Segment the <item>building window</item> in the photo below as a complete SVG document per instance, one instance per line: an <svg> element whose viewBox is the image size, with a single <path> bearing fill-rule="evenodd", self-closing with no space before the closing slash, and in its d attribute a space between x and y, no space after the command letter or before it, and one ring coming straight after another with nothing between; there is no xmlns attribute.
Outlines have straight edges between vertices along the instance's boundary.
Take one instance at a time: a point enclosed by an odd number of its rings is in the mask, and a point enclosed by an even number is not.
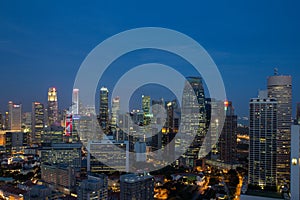
<svg viewBox="0 0 300 200"><path fill-rule="evenodd" d="M297 165L297 160L298 159L294 158L292 160L292 165Z"/></svg>

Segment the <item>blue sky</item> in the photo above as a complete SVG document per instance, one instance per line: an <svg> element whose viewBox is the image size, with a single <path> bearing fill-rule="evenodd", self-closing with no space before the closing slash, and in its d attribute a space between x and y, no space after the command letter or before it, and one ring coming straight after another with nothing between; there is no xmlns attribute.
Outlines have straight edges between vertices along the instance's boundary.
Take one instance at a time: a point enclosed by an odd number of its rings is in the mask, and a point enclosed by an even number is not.
<svg viewBox="0 0 300 200"><path fill-rule="evenodd" d="M29 111L32 101L46 102L47 87L56 86L59 92L60 107L64 108L70 105L73 84L77 71L85 57L94 47L107 38L122 31L133 28L152 26L170 28L181 32L193 38L203 46L215 61L223 77L226 88L228 99L232 100L238 114L242 116L248 115L248 103L250 98L256 96L258 89L266 88L266 77L273 74L273 68L278 67L280 74L289 74L293 76L293 94L294 108L296 102L300 101L300 47L300 1L282 1L277 0L263 1L199 1L87 1L8 1L0 0L0 58L1 80L0 111L5 112L9 100L23 103L24 111Z"/></svg>

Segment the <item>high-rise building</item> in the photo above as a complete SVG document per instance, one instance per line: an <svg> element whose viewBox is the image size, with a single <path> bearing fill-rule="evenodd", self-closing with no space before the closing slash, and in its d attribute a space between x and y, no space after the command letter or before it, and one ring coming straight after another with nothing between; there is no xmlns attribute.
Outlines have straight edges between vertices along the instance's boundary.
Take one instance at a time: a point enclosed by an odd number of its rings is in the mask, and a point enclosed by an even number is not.
<svg viewBox="0 0 300 200"><path fill-rule="evenodd" d="M45 125L44 118L45 120L44 111L44 106L42 103L38 102L33 102L32 105L32 125L31 130L32 128L31 141L29 141L33 144L37 144L40 145L41 143L42 136L44 129Z"/></svg>
<svg viewBox="0 0 300 200"><path fill-rule="evenodd" d="M291 180L290 184L291 186L290 191L291 195L291 199L300 199L300 125L292 125L291 132L291 138L293 142L291 144Z"/></svg>
<svg viewBox="0 0 300 200"><path fill-rule="evenodd" d="M150 123L151 118L150 115L150 108L151 104L150 103L151 99L150 96L146 96L142 95L142 110L144 114L144 119L143 121L144 125L149 125Z"/></svg>
<svg viewBox="0 0 300 200"><path fill-rule="evenodd" d="M120 98L118 97L114 98L113 97L112 104L111 120L111 125L112 129L116 129L117 128L118 120L119 122L120 106Z"/></svg>
<svg viewBox="0 0 300 200"><path fill-rule="evenodd" d="M99 119L99 123L101 128L105 134L108 133L109 129L109 115L108 98L108 94L109 92L107 88L103 87L100 90L100 96Z"/></svg>
<svg viewBox="0 0 300 200"><path fill-rule="evenodd" d="M57 91L55 87L50 87L48 91L48 107L47 111L48 113L48 125L50 126L58 122L59 120L58 104Z"/></svg>
<svg viewBox="0 0 300 200"><path fill-rule="evenodd" d="M22 108L21 104L16 104L11 101L9 101L8 106L8 130L12 130L21 131L22 115Z"/></svg>
<svg viewBox="0 0 300 200"><path fill-rule="evenodd" d="M185 165L191 167L195 167L196 160L207 155L200 155L200 149L202 145L204 138L206 134L206 119L205 98L204 89L201 77L187 77L187 81L186 81L183 93L182 102L182 111L181 118L182 130L183 137L191 137L195 136L193 141L190 145L188 144L179 144L185 146L189 146L184 156L183 156L185 161ZM183 143L187 140L182 137L180 143Z"/></svg>
<svg viewBox="0 0 300 200"><path fill-rule="evenodd" d="M74 115L78 115L79 113L79 89L73 89L72 102L73 100L72 107L72 114Z"/></svg>
<svg viewBox="0 0 300 200"><path fill-rule="evenodd" d="M130 174L125 174L127 175L122 175L120 178L120 193L121 191L120 198L123 200L133 200L131 199L140 200L150 200L154 199L154 178L150 175L145 175L147 174L142 175Z"/></svg>
<svg viewBox="0 0 300 200"><path fill-rule="evenodd" d="M97 141L89 141L87 145L88 154L87 157L87 171L93 173L100 173L116 171L123 171L127 172L129 169L129 147L128 142L118 142L111 139L113 138L108 138L108 139Z"/></svg>
<svg viewBox="0 0 300 200"><path fill-rule="evenodd" d="M237 159L236 155L237 139L237 115L235 115L233 105L232 107L232 102L225 101L224 103L224 107L226 115L224 124L219 140L218 144L219 152L219 159L223 162L229 164L235 164Z"/></svg>
<svg viewBox="0 0 300 200"><path fill-rule="evenodd" d="M7 131L5 135L5 144L6 152L10 154L13 153L22 152L27 145L27 133L12 131L11 132Z"/></svg>
<svg viewBox="0 0 300 200"><path fill-rule="evenodd" d="M107 200L108 198L108 179L106 175L92 174L94 175L88 175L88 179L83 180L80 184L77 191L77 196L79 200L91 200L89 199L98 200Z"/></svg>
<svg viewBox="0 0 300 200"><path fill-rule="evenodd" d="M277 140L276 136L277 130L277 114L278 104L275 98L259 97L261 98L254 98L250 100L250 119L249 134L250 138L249 165L249 184L260 186L261 188L265 188L267 186L276 187L276 150Z"/></svg>
<svg viewBox="0 0 300 200"><path fill-rule="evenodd" d="M41 149L39 153L41 159L41 163L47 163L51 165L64 165L69 166L75 169L76 170L80 170L81 166L82 155L81 152L82 144L80 143L53 143L49 146L46 146Z"/></svg>
<svg viewBox="0 0 300 200"><path fill-rule="evenodd" d="M5 112L4 126L5 131L6 130L9 130L9 113L7 112Z"/></svg>
<svg viewBox="0 0 300 200"><path fill-rule="evenodd" d="M44 184L65 194L70 194L72 190L74 190L76 182L75 172L74 168L71 167L67 165L56 165L42 164L41 167L41 178L44 182Z"/></svg>
<svg viewBox="0 0 300 200"><path fill-rule="evenodd" d="M278 75L276 70L275 75L268 78L268 97L276 99L278 104L277 107L277 119L278 121L277 134L277 180L278 186L282 186L286 183L289 183L290 175L290 159L291 135L292 113L292 77L288 76Z"/></svg>

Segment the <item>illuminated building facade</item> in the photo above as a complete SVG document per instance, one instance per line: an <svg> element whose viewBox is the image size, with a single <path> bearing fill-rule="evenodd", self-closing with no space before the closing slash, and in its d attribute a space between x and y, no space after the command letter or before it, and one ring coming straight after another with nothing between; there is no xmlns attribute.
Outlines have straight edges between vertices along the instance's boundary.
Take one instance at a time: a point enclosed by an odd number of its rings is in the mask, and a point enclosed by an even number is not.
<svg viewBox="0 0 300 200"><path fill-rule="evenodd" d="M118 97L114 98L112 100L112 105L111 120L111 128L115 130L117 128L118 120L119 122L120 106L120 98Z"/></svg>
<svg viewBox="0 0 300 200"><path fill-rule="evenodd" d="M277 107L277 118L278 122L277 133L277 181L279 187L285 184L285 183L289 183L290 175L290 153L291 141L292 109L292 76L285 76L277 75L277 71L275 71L275 75L268 78L268 97L276 99L278 104Z"/></svg>
<svg viewBox="0 0 300 200"><path fill-rule="evenodd" d="M276 187L276 148L277 140L276 136L277 130L277 114L278 104L275 98L265 98L261 97L259 98L254 98L250 100L250 119L249 134L250 138L249 163L249 184L260 186L262 188L267 186Z"/></svg>
<svg viewBox="0 0 300 200"><path fill-rule="evenodd" d="M183 138L181 138L180 145L189 146L184 156L183 157L185 161L184 165L191 167L195 167L196 161L200 158L207 155L200 155L200 149L202 145L204 138L206 134L206 117L205 98L204 89L201 77L187 77L187 81L186 81L183 93L182 102L182 112L181 116L182 132L187 137L191 137L195 136L193 141L190 145L188 144L183 144L186 140Z"/></svg>
<svg viewBox="0 0 300 200"><path fill-rule="evenodd" d="M146 96L142 95L142 110L144 115L143 124L145 125L149 125L150 123L151 118L150 115L150 109L151 103L150 105L151 100L150 96Z"/></svg>
<svg viewBox="0 0 300 200"><path fill-rule="evenodd" d="M75 170L71 167L66 165L54 165L42 164L41 167L41 178L48 187L53 188L65 194L70 194L71 192L74 188L76 184Z"/></svg>
<svg viewBox="0 0 300 200"><path fill-rule="evenodd" d="M11 101L9 101L8 106L8 130L21 131L22 115L22 105L20 104L16 104Z"/></svg>
<svg viewBox="0 0 300 200"><path fill-rule="evenodd" d="M55 87L50 87L48 91L48 110L47 108L48 116L48 126L50 126L58 122L59 120L58 104L57 91Z"/></svg>
<svg viewBox="0 0 300 200"><path fill-rule="evenodd" d="M108 133L109 129L109 115L108 98L108 94L109 92L107 88L103 87L100 90L100 96L99 119L99 123L101 128L105 134Z"/></svg>
<svg viewBox="0 0 300 200"><path fill-rule="evenodd" d="M120 198L123 200L130 200L134 199L139 200L150 200L154 199L154 179L152 176L148 175L125 174L120 177L120 192L121 190Z"/></svg>
<svg viewBox="0 0 300 200"><path fill-rule="evenodd" d="M128 171L129 169L129 147L128 142L119 142L115 141L111 139L112 140L109 139L97 141L89 141L87 147L88 152L87 161L87 171L93 173L101 173L115 171ZM105 165L105 163L109 163L109 166Z"/></svg>
<svg viewBox="0 0 300 200"><path fill-rule="evenodd" d="M45 120L44 110L44 106L42 103L38 102L33 102L32 105L32 126L31 128L32 132L31 137L31 141L29 141L33 144L36 144L41 145L42 135L44 131L45 123L44 118Z"/></svg>
<svg viewBox="0 0 300 200"><path fill-rule="evenodd" d="M72 106L72 114L74 115L78 115L79 113L79 89L73 89L73 93L72 100L73 101Z"/></svg>
<svg viewBox="0 0 300 200"><path fill-rule="evenodd" d="M76 197L80 200L88 200L92 199L97 200L107 200L108 198L108 179L106 175L102 175L94 174L92 175L88 175L88 179L82 181L79 185L77 192L78 197Z"/></svg>
<svg viewBox="0 0 300 200"><path fill-rule="evenodd" d="M73 168L75 168L75 170L80 170L82 157L81 150L82 144L80 143L52 143L51 146L44 147L40 150L39 154L42 163L47 163L51 165L64 165L69 166Z"/></svg>

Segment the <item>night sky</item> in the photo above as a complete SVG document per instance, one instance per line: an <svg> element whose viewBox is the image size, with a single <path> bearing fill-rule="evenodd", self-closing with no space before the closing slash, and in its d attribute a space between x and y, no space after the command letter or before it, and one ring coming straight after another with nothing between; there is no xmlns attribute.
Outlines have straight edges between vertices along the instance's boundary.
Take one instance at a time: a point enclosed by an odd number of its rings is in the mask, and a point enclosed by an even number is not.
<svg viewBox="0 0 300 200"><path fill-rule="evenodd" d="M238 115L243 116L248 116L248 105L250 98L257 96L258 89L265 89L268 76L273 75L273 70L276 66L281 74L293 76L293 107L300 99L300 37L300 2L278 0L262 1L254 0L245 2L241 1L189 1L180 3L174 1L57 1L8 1L0 0L0 60L1 78L0 109L2 113L7 110L7 104L9 100L22 103L25 111L31 111L31 101L46 102L48 88L52 86L58 87L60 108L67 108L71 103L71 94L76 73L85 57L94 47L107 38L122 31L134 28L151 26L169 28L183 33L193 38L205 48L214 60L222 74L226 89L228 99L232 101ZM120 59L121 64L130 66L130 63L148 61L145 56L130 55L128 59ZM108 72L107 77L111 76Z"/></svg>

